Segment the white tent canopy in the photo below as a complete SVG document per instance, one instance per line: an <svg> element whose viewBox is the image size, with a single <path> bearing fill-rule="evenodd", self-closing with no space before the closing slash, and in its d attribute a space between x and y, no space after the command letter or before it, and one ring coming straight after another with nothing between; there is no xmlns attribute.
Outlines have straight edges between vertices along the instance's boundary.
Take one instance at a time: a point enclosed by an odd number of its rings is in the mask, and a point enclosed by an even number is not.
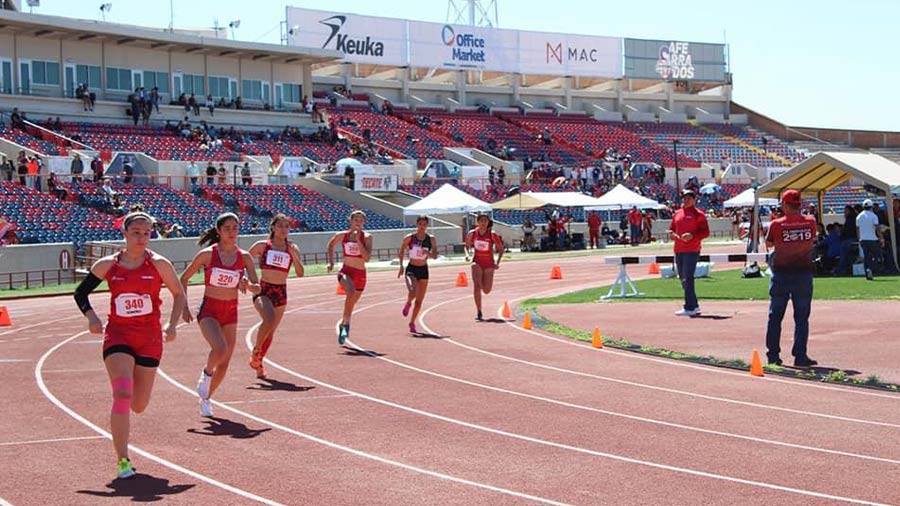
<svg viewBox="0 0 900 506"><path fill-rule="evenodd" d="M462 213L486 211L491 211L491 205L470 195L448 183L444 185L424 198L404 209L404 215L429 215Z"/></svg>
<svg viewBox="0 0 900 506"><path fill-rule="evenodd" d="M561 207L581 207L598 205L599 199L577 192L523 192L494 203L491 207L495 210L506 209L535 209L549 205Z"/></svg>
<svg viewBox="0 0 900 506"><path fill-rule="evenodd" d="M823 210L823 196L827 192L855 177L884 192L888 211L892 210L893 200L892 189L900 187L900 165L881 156L869 153L820 152L798 164L788 171L758 188L756 193L756 197L779 197L784 190L793 189L800 191L803 196L814 196L818 197L819 221ZM890 239L894 253L895 266L897 262L896 249L897 251L895 220L889 220Z"/></svg>
<svg viewBox="0 0 900 506"><path fill-rule="evenodd" d="M652 199L640 195L620 184L596 200L599 201L594 205L585 207L585 211L605 211L627 209L634 207L641 209L660 209L666 207Z"/></svg>
<svg viewBox="0 0 900 506"><path fill-rule="evenodd" d="M755 191L753 188L748 188L733 198L726 200L723 204L725 208L754 207ZM759 205L764 206L777 206L780 201L776 198L759 198Z"/></svg>

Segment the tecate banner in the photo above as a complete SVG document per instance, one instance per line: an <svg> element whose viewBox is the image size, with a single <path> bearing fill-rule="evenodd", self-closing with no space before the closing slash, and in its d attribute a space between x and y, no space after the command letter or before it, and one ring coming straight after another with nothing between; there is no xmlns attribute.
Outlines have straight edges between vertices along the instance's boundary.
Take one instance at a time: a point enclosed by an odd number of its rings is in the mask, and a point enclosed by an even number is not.
<svg viewBox="0 0 900 506"><path fill-rule="evenodd" d="M517 32L513 30L505 30L480 27L409 21L409 43L410 65L414 66L462 69L485 69L504 72L516 72L517 42Z"/></svg>
<svg viewBox="0 0 900 506"><path fill-rule="evenodd" d="M622 65L621 60L622 38L523 31L519 31L519 72L524 74L543 75L591 76L600 77L618 78L622 76Z"/></svg>
<svg viewBox="0 0 900 506"><path fill-rule="evenodd" d="M337 50L343 53L345 61L396 66L407 66L407 51L406 20L287 7L287 26L294 28L288 40L289 45Z"/></svg>

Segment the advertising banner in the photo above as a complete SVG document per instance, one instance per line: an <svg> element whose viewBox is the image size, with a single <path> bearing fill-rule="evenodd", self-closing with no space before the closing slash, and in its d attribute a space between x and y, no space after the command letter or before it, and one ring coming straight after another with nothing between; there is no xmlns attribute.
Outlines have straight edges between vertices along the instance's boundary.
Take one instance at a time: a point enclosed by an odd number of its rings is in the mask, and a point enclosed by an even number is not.
<svg viewBox="0 0 900 506"><path fill-rule="evenodd" d="M409 56L411 66L450 68L455 69L486 69L503 72L517 72L518 32L513 30L506 30L480 27L409 21Z"/></svg>
<svg viewBox="0 0 900 506"><path fill-rule="evenodd" d="M287 25L292 31L288 38L288 44L292 46L320 48L338 50L344 54L344 61L395 66L407 66L407 47L406 20L287 7Z"/></svg>
<svg viewBox="0 0 900 506"><path fill-rule="evenodd" d="M726 75L725 45L721 44L714 44L656 40L624 39L624 50L625 78L700 81L725 82Z"/></svg>
<svg viewBox="0 0 900 506"><path fill-rule="evenodd" d="M586 76L617 78L622 76L622 38L563 34L543 32L519 31L519 72L524 74L545 75Z"/></svg>
<svg viewBox="0 0 900 506"><path fill-rule="evenodd" d="M398 175L393 173L378 172L377 166L365 165L354 167L354 191L363 192L393 192L397 191L398 181Z"/></svg>

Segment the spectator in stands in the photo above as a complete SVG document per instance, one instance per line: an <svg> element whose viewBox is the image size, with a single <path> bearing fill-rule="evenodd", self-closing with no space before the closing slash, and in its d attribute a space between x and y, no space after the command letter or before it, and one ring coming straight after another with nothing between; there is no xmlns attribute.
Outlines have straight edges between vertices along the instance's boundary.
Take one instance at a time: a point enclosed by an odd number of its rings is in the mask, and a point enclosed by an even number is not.
<svg viewBox="0 0 900 506"><path fill-rule="evenodd" d="M71 162L70 167L70 172L72 176L72 182L81 182L84 170L84 165L79 154L75 153Z"/></svg>
<svg viewBox="0 0 900 506"><path fill-rule="evenodd" d="M155 109L158 114L159 112L159 105L160 97L158 87L154 86L150 91L149 100L151 109Z"/></svg>
<svg viewBox="0 0 900 506"><path fill-rule="evenodd" d="M488 172L488 180L489 184L493 186L495 183L496 176L496 172L495 167L491 166Z"/></svg>
<svg viewBox="0 0 900 506"><path fill-rule="evenodd" d="M91 168L92 170L94 183L98 184L102 181L104 174L104 168L103 163L100 159L99 154L95 154L91 163Z"/></svg>
<svg viewBox="0 0 900 506"><path fill-rule="evenodd" d="M207 96L206 100L206 104L205 104L211 116L214 116L215 104L215 102L211 94Z"/></svg>
<svg viewBox="0 0 900 506"><path fill-rule="evenodd" d="M133 180L134 170L133 166L131 162L125 162L122 169L123 183L128 184L132 183Z"/></svg>
<svg viewBox="0 0 900 506"><path fill-rule="evenodd" d="M505 178L506 174L505 170L503 166L501 166L498 170L496 174L498 185L502 187L503 186L505 185Z"/></svg>
<svg viewBox="0 0 900 506"><path fill-rule="evenodd" d="M132 94L129 101L130 103L129 113L132 119L134 127L135 125L136 127L140 119L142 106L139 98L136 93Z"/></svg>
<svg viewBox="0 0 900 506"><path fill-rule="evenodd" d="M241 173L242 183L244 186L248 186L252 185L252 179L250 167L249 162L245 162L241 169Z"/></svg>
<svg viewBox="0 0 900 506"><path fill-rule="evenodd" d="M196 190L198 181L200 174L200 170L195 161L192 159L186 168L186 175L190 182L190 187L192 192Z"/></svg>
<svg viewBox="0 0 900 506"><path fill-rule="evenodd" d="M193 116L199 116L200 112L200 106L193 92L189 97L185 108L186 112L189 111L193 112Z"/></svg>
<svg viewBox="0 0 900 506"><path fill-rule="evenodd" d="M596 211L590 211L588 214L587 221L589 233L589 247L592 249L600 247L599 237L602 221L599 215Z"/></svg>
<svg viewBox="0 0 900 506"><path fill-rule="evenodd" d="M15 168L12 160L8 158L5 154L0 154L2 157L2 161L0 161L0 169L3 173L3 179L6 181L13 181L13 173L15 172Z"/></svg>
<svg viewBox="0 0 900 506"><path fill-rule="evenodd" d="M11 127L15 129L17 128L25 131L25 122L26 120L25 113L20 112L16 106L13 110L10 116Z"/></svg>
<svg viewBox="0 0 900 506"><path fill-rule="evenodd" d="M792 301L794 317L794 337L792 351L795 367L808 367L818 364L807 355L807 346L809 331L809 317L813 292L813 276L814 272L813 255L815 228L815 218L801 215L801 193L796 190L786 190L781 198L785 216L774 220L770 224L766 238L766 245L770 250L774 249L771 258L770 264L773 275L770 282L770 303L766 336L767 356L769 364L781 365L780 351L781 325L788 301Z"/></svg>
<svg viewBox="0 0 900 506"><path fill-rule="evenodd" d="M63 188L59 186L59 182L57 176L54 172L50 172L48 183L48 191L55 196L61 200L65 200L68 192Z"/></svg>
<svg viewBox="0 0 900 506"><path fill-rule="evenodd" d="M881 255L881 249L884 245L884 238L879 227L879 218L873 211L873 201L867 198L863 203L863 211L857 215L856 220L857 235L863 255L866 277L867 280L873 280L876 267L880 263Z"/></svg>
<svg viewBox="0 0 900 506"><path fill-rule="evenodd" d="M701 249L701 241L709 236L709 228L705 214L695 207L696 195L693 190L685 188L682 192L683 206L674 214L669 231L670 238L674 241L674 248L676 269L684 291L684 303L683 308L675 313L678 316L694 317L701 313L694 286L694 276Z"/></svg>
<svg viewBox="0 0 900 506"><path fill-rule="evenodd" d="M207 176L206 181L206 185L213 185L215 182L215 178L217 174L216 168L213 162L209 161L205 171Z"/></svg>
<svg viewBox="0 0 900 506"><path fill-rule="evenodd" d="M218 180L218 184L221 185L227 184L227 171L224 165L224 163L220 162L216 173Z"/></svg>
<svg viewBox="0 0 900 506"><path fill-rule="evenodd" d="M235 100L234 102L235 108L239 110L242 109L243 109L243 104L242 99L239 95Z"/></svg>
<svg viewBox="0 0 900 506"><path fill-rule="evenodd" d="M37 156L27 157L26 168L26 186L30 186L40 191L40 181L38 178L40 168Z"/></svg>
<svg viewBox="0 0 900 506"><path fill-rule="evenodd" d="M84 112L85 111L93 111L93 105L88 88L87 84L83 83L78 85L75 91L75 97L82 102Z"/></svg>

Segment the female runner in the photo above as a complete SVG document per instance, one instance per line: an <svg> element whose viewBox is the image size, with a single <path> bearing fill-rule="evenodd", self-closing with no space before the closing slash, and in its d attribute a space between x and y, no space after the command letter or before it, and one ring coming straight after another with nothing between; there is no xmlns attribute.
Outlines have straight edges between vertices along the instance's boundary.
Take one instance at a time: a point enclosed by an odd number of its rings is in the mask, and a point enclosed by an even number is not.
<svg viewBox="0 0 900 506"><path fill-rule="evenodd" d="M199 246L211 245L199 251L181 276L181 282L186 294L189 280L200 268L204 268L205 286L204 296L197 315L197 319L204 337L211 347L206 364L201 373L197 389L199 397L201 416L212 417L210 398L224 378L236 343L236 330L238 318L238 292L245 293L248 289L256 295L260 290L252 259L249 254L238 247L239 219L234 213L224 213L217 218L214 228L207 230L198 241ZM190 323L194 318L187 303L183 312L183 320ZM249 282L244 276L245 272Z"/></svg>
<svg viewBox="0 0 900 506"><path fill-rule="evenodd" d="M492 221L487 214L480 214L476 219L477 226L466 237L465 248L467 259L470 255L470 250L474 249L473 262L471 266L474 291L474 299L477 311L476 321L483 321L482 304L482 293L486 295L491 292L495 270L499 268L504 249L502 238L492 230ZM495 250L498 254L495 261L493 254Z"/></svg>
<svg viewBox="0 0 900 506"><path fill-rule="evenodd" d="M270 235L268 240L256 242L249 250L250 256L258 258L261 272L260 293L253 296L254 305L263 320L258 328L255 342L249 366L257 371L257 378L265 378L263 360L272 343L275 332L284 314L287 301L286 281L292 264L297 277L303 277L304 271L297 245L288 240L291 224L289 218L283 214L276 214L270 222Z"/></svg>
<svg viewBox="0 0 900 506"><path fill-rule="evenodd" d="M421 309L429 281L428 258L436 258L438 249L436 239L427 233L428 221L427 216L419 216L416 221L417 231L406 236L401 243L398 253L400 267L398 273L398 278L405 273L407 286L409 290L408 298L403 308L402 313L404 317L409 315L411 305L415 302L409 322L409 331L414 334L418 333L414 323ZM406 250L409 250L409 262L404 271L403 261Z"/></svg>
<svg viewBox="0 0 900 506"><path fill-rule="evenodd" d="M338 274L338 282L342 284L346 293L343 313L338 334L338 344L343 345L349 336L351 316L354 308L366 286L366 275L365 264L370 258L370 254L372 250L373 238L362 230L366 220L366 214L360 210L354 210L349 217L349 230L336 233L329 242L327 248L328 272L332 272L334 264L333 259L333 249L339 242L342 248L343 256L343 264Z"/></svg>
<svg viewBox="0 0 900 506"><path fill-rule="evenodd" d="M119 478L130 478L136 474L128 456L128 446L130 427L130 412L142 413L149 403L157 368L160 362L163 346L163 329L160 321L160 289L164 284L173 296L172 312L164 330L166 342L175 340L178 317L185 303L185 297L175 269L169 260L147 249L153 225L152 218L145 213L131 213L125 219L122 227L125 243L124 250L96 261L86 278L77 287L74 297L79 308L88 319L90 333L99 334L103 331L103 325L89 303L89 295L105 278L110 290L110 306L103 344L103 358L112 386L113 399L110 420L113 443L118 458L117 473Z"/></svg>

